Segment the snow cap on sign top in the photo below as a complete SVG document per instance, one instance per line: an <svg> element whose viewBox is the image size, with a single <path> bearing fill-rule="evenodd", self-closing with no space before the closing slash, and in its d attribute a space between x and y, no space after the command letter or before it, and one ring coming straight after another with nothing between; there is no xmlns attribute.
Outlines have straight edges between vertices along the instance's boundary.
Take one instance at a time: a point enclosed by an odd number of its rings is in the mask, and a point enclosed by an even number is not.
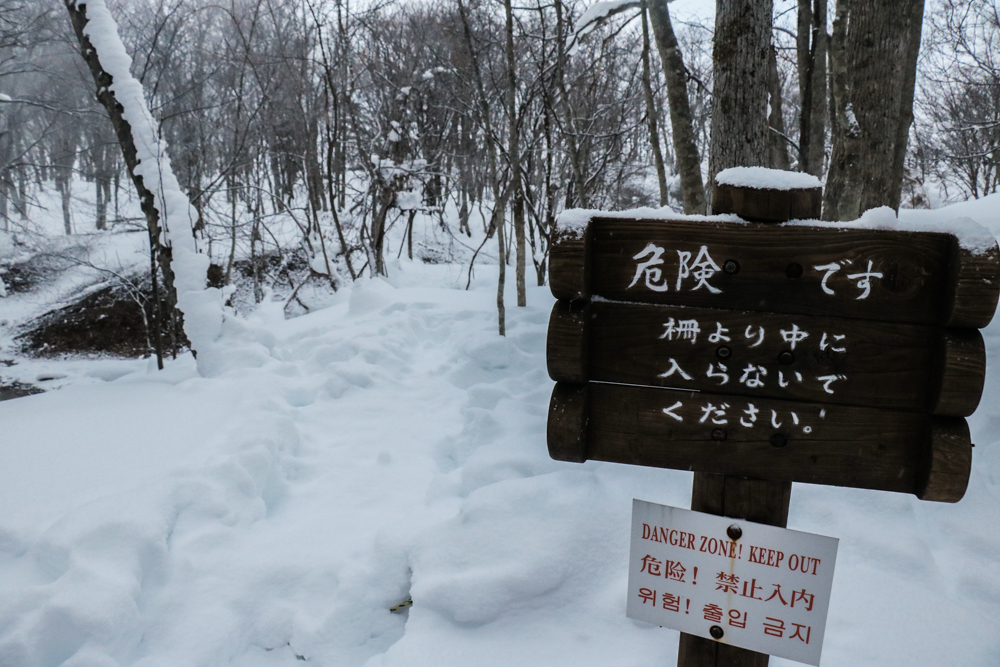
<svg viewBox="0 0 1000 667"><path fill-rule="evenodd" d="M760 167L734 167L719 172L715 178L717 184L758 189L787 190L795 190L817 188L822 188L822 183L818 178L807 173L779 170Z"/></svg>

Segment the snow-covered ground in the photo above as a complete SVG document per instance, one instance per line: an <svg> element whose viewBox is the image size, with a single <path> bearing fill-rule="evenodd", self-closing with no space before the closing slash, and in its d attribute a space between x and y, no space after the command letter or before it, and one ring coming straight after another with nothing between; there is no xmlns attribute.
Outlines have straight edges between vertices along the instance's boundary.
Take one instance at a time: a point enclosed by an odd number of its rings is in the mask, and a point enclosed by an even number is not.
<svg viewBox="0 0 1000 667"><path fill-rule="evenodd" d="M316 665L386 667L497 665L659 666L675 664L678 633L624 618L631 498L688 507L692 479L687 473L591 462L581 465L550 461L545 445L545 418L552 384L545 372L544 343L552 298L546 287L529 289L527 308L516 308L510 289L507 338L496 336L495 266L479 266L471 289L465 292L465 266L392 260L389 279L364 279L335 293L330 307L286 321L280 302L263 303L249 319L260 353L214 378L199 377L189 355L158 372L147 360L22 361L10 370L30 376L62 374L60 390L0 403L0 667L134 667ZM983 403L970 421L976 446L968 495L957 505L922 503L912 496L795 484L788 527L841 539L822 665L1000 665L1000 534L993 525L1000 496L1000 323L985 330L990 367ZM1000 232L1000 196L908 218L969 216ZM413 606L389 611L412 597ZM772 657L771 665L796 664Z"/></svg>

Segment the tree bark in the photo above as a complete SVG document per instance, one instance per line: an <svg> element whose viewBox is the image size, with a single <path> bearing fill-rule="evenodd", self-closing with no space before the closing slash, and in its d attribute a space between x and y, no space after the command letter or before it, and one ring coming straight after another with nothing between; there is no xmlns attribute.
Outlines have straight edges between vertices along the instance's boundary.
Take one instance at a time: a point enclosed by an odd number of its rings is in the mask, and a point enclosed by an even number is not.
<svg viewBox="0 0 1000 667"><path fill-rule="evenodd" d="M586 183L581 152L578 143L578 133L574 114L569 98L569 93L565 80L567 58L565 38L567 28L572 29L567 23L563 14L564 8L561 0L555 0L554 5L557 21L556 28L557 50L557 60L555 74L559 91L559 96L566 129L565 133L575 186L575 197L571 198L567 189L566 207L573 205L580 208L587 208Z"/></svg>
<svg viewBox="0 0 1000 667"><path fill-rule="evenodd" d="M666 0L649 0L649 16L665 76L674 150L681 183L684 214L704 214L706 210L706 198L701 172L701 161L695 140L692 115L687 90L687 73L671 22ZM768 32L771 27L768 19Z"/></svg>
<svg viewBox="0 0 1000 667"><path fill-rule="evenodd" d="M767 143L769 132L767 121L768 62L771 40L772 18L772 2L768 0L717 0L713 58L714 76L709 164L709 183L713 184L717 173L727 168L739 166L765 166L767 158Z"/></svg>
<svg viewBox="0 0 1000 667"><path fill-rule="evenodd" d="M505 337L505 314L504 293L506 274L506 253L504 228L505 224L503 209L506 205L506 197L501 191L495 153L494 136L489 110L489 102L486 95L475 50L473 45L471 31L465 7L462 0L458 0L458 8L463 27L463 35L469 52L470 62L476 87L481 125L486 139L488 170L493 189L494 203L493 221L497 234L499 268L497 292L498 334Z"/></svg>
<svg viewBox="0 0 1000 667"><path fill-rule="evenodd" d="M517 111L517 103L516 58L514 50L512 5L510 0L504 0L505 19L508 97L508 110L509 140L508 151L511 170L511 184L513 196L513 207L512 214L514 226L516 251L516 261L515 270L517 306L526 307L526 261L525 216L524 212L525 202L524 187L520 162L519 121Z"/></svg>
<svg viewBox="0 0 1000 667"><path fill-rule="evenodd" d="M641 4L641 20L643 41L641 54L643 67L642 78L650 143L656 171L659 190L659 206L668 206L669 198L665 172L665 167L659 137L657 115L652 89L650 58L650 44L647 11L647 4L644 0Z"/></svg>
<svg viewBox="0 0 1000 667"><path fill-rule="evenodd" d="M819 177L823 171L825 152L825 120L827 105L827 94L826 67L828 38L826 22L827 0L799 0L797 53L801 108L799 128L799 170Z"/></svg>
<svg viewBox="0 0 1000 667"><path fill-rule="evenodd" d="M790 170L790 164L782 108L782 101L781 82L777 66L776 51L773 44L769 50L768 71L768 83L770 111L768 121L770 131L768 136L769 152L768 166L775 169Z"/></svg>
<svg viewBox="0 0 1000 667"><path fill-rule="evenodd" d="M833 76L831 95L833 147L824 200L823 218L830 220L852 220L865 211L882 205L899 209L905 152L912 115L913 91L923 12L923 0L838 0L831 52Z"/></svg>

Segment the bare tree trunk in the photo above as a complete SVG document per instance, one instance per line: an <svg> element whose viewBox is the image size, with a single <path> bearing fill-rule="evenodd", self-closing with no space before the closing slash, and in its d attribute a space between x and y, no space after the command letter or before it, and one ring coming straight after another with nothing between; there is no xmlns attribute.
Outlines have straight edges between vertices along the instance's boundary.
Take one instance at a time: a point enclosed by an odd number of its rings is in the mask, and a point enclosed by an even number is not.
<svg viewBox="0 0 1000 667"><path fill-rule="evenodd" d="M642 79L650 144L653 155L659 189L659 206L668 206L669 198L665 172L665 167L659 137L656 108L653 95L651 77L649 32L646 0L642 1L641 8L641 18L643 42L642 49L642 62L643 66Z"/></svg>
<svg viewBox="0 0 1000 667"><path fill-rule="evenodd" d="M684 212L688 214L704 214L706 210L706 196L701 174L701 161L695 140L692 115L687 90L687 73L672 26L666 0L649 0L649 16L664 71L671 122L673 146L677 164L677 171L680 177ZM719 0L720 4L730 0ZM714 130L714 112L713 108L713 134ZM772 3L767 2L768 9Z"/></svg>
<svg viewBox="0 0 1000 667"><path fill-rule="evenodd" d="M516 295L518 308L526 306L526 283L525 272L526 268L525 217L524 211L525 203L524 187L520 161L519 120L517 112L517 102L516 59L514 50L512 9L511 0L504 0L506 27L506 50L507 66L509 145L508 149L511 171L511 184L513 196L513 207L512 214L514 225L516 252L515 276L516 280Z"/></svg>
<svg viewBox="0 0 1000 667"><path fill-rule="evenodd" d="M498 326L499 335L505 336L505 315L504 292L506 273L506 250L504 229L505 223L503 210L506 205L506 196L501 193L495 150L493 129L489 113L489 102L486 96L476 54L474 48L467 14L462 0L458 0L458 8L463 27L463 32L471 63L479 105L479 111L487 145L488 169L493 191L494 203L493 221L497 235L499 267L497 294Z"/></svg>
<svg viewBox="0 0 1000 667"><path fill-rule="evenodd" d="M768 121L770 131L768 136L769 152L768 166L775 169L790 170L790 164L787 146L788 142L783 119L781 83L777 66L776 51L772 44L769 52L768 67L768 83L770 111Z"/></svg>
<svg viewBox="0 0 1000 667"><path fill-rule="evenodd" d="M70 235L73 233L71 219L71 212L70 208L71 198L71 178L72 170L61 166L56 167L57 173L56 184L60 194L62 214L64 223L64 230L66 235Z"/></svg>
<svg viewBox="0 0 1000 667"><path fill-rule="evenodd" d="M717 0L713 59L714 75L709 163L709 183L713 184L717 173L727 168L739 166L762 166L766 164L769 131L767 121L768 59L770 50L772 22L772 2L768 0Z"/></svg>
<svg viewBox="0 0 1000 667"><path fill-rule="evenodd" d="M797 54L801 109L799 128L799 170L819 176L823 172L825 152L825 120L827 109L827 50L828 40L826 20L827 16L827 0L799 0Z"/></svg>
<svg viewBox="0 0 1000 667"><path fill-rule="evenodd" d="M892 178L889 184L888 200L894 203L888 204L898 211L901 199L904 174L904 166L910 129L914 120L913 109L917 64L921 40L922 22L925 4L921 0L908 3L908 24L904 38L906 42L902 49L905 68L903 76L899 81L901 89L900 94L900 111L891 170Z"/></svg>
<svg viewBox="0 0 1000 667"><path fill-rule="evenodd" d="M105 230L107 221L107 201L105 197L105 191L106 181L103 181L100 177L96 177L94 182L95 186L96 210L96 229L101 230Z"/></svg>
<svg viewBox="0 0 1000 667"><path fill-rule="evenodd" d="M8 188L7 183L0 179L0 228L4 231L9 231L10 227L8 215Z"/></svg>
<svg viewBox="0 0 1000 667"><path fill-rule="evenodd" d="M831 52L833 75L831 95L833 149L824 200L823 218L831 220L857 219L863 211L880 206L899 208L906 144L911 123L914 83L923 12L923 0L838 0Z"/></svg>
<svg viewBox="0 0 1000 667"><path fill-rule="evenodd" d="M97 51L84 33L87 24L86 5L82 4L77 5L73 0L66 0L65 5L69 14L80 48L81 54L91 73L97 89L97 98L109 115L124 157L127 169L139 196L142 210L146 218L151 254L155 257L154 266L158 264L163 276L167 302L171 314L177 303L177 295L174 286L174 273L171 267L172 249L160 242L161 236L160 214L156 207L154 193L145 186L143 178L134 172L137 165L137 152L130 123L123 118L124 108L117 100L111 88L112 78L104 69L100 62ZM162 356L159 344L156 344L158 367L163 369Z"/></svg>
<svg viewBox="0 0 1000 667"><path fill-rule="evenodd" d="M561 0L554 0L557 22L556 26L557 58L555 76L557 80L562 111L565 118L565 124L568 129L566 136L575 189L575 206L582 208L587 208L586 178L583 166L583 159L579 145L579 134L577 130L575 115L569 101L569 92L565 80L567 57L565 39L567 21L563 14L565 9ZM567 187L567 207L571 204L569 200Z"/></svg>

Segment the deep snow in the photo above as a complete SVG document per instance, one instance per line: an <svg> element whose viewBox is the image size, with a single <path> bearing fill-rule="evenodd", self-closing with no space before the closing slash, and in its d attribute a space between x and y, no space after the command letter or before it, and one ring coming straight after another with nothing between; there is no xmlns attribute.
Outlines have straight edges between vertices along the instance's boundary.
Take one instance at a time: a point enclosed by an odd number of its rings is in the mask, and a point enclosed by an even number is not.
<svg viewBox="0 0 1000 667"><path fill-rule="evenodd" d="M328 666L501 665L667 665L676 663L677 633L624 618L631 499L688 507L691 481L688 473L591 462L581 465L551 461L545 446L545 417L552 384L545 373L544 342L552 298L546 287L529 289L527 309L508 303L508 337L497 337L494 304L496 267L478 267L471 291L464 291L465 267L392 261L389 279L365 279L336 293L331 307L285 321L281 303L264 303L244 326L255 354L231 359L215 378L200 377L190 356L157 373L148 361L90 360L23 362L5 372L63 374L58 391L0 403L0 663L3 667L262 666L312 664ZM977 446L968 494L956 505L922 503L912 496L795 484L788 527L841 539L822 665L1000 665L1000 537L994 527L1000 484L1000 324L985 330L990 368L985 395L970 423ZM976 219L996 234L1000 229L1000 196L954 207L946 215ZM413 607L390 612L411 595Z"/></svg>

